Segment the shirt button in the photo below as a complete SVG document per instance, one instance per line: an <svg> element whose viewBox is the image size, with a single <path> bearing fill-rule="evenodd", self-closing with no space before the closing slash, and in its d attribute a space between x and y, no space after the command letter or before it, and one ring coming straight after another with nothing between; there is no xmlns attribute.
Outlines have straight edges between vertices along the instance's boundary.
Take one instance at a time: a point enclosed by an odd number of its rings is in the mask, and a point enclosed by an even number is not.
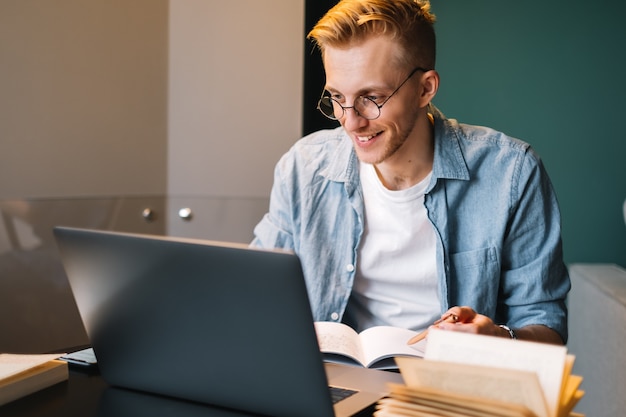
<svg viewBox="0 0 626 417"><path fill-rule="evenodd" d="M353 272L355 268L353 264L349 264L346 266L346 270L349 272Z"/></svg>
<svg viewBox="0 0 626 417"><path fill-rule="evenodd" d="M331 315L331 319L334 321L337 321L339 318L339 314L335 312L334 311Z"/></svg>

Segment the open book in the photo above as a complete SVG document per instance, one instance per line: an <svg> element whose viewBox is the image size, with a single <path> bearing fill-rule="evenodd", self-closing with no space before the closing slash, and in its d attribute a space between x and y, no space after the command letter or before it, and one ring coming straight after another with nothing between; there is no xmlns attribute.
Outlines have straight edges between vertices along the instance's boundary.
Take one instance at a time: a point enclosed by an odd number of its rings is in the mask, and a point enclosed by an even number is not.
<svg viewBox="0 0 626 417"><path fill-rule="evenodd" d="M425 340L410 346L406 342L418 332L400 328L387 326L378 326L367 329L359 333L345 324L332 322L316 322L315 326L319 345L326 361L337 363L360 366L377 369L398 369L394 359L399 356L420 357L424 355Z"/></svg>
<svg viewBox="0 0 626 417"><path fill-rule="evenodd" d="M421 416L436 411L448 416L459 416L561 417L574 416L573 408L585 393L580 388L582 377L571 374L575 356L567 354L565 346L560 346L438 330L429 331L428 342L423 360L412 360L408 358L398 358L397 362L406 385L394 386L391 391L390 399L381 401L377 417L396 416Z"/></svg>

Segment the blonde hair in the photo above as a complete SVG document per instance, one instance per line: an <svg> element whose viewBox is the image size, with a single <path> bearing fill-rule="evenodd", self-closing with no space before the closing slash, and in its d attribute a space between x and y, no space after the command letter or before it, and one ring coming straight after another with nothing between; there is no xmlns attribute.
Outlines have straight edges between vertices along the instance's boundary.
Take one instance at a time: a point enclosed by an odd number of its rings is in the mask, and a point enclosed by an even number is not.
<svg viewBox="0 0 626 417"><path fill-rule="evenodd" d="M306 38L313 40L323 55L325 46L336 47L346 47L363 41L371 36L386 36L398 41L405 53L403 57L398 57L400 61L408 66L419 66L429 69L434 69L435 64L436 46L434 27L435 17L430 10L430 4L428 0L342 0L325 14L308 34Z"/></svg>

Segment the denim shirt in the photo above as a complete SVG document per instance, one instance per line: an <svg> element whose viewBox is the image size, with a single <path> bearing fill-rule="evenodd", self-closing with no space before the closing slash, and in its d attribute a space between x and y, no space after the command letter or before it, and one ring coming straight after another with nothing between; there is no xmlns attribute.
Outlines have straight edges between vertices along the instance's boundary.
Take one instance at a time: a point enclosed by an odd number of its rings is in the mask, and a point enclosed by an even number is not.
<svg viewBox="0 0 626 417"><path fill-rule="evenodd" d="M446 119L439 110L431 106L434 122L434 152L433 175L425 196L425 206L437 236L436 256L439 294L443 312L453 306L467 306L499 323L515 328L536 324L548 326L556 331L567 341L567 311L565 300L570 287L569 275L562 259L559 209L553 188L540 159L528 144L488 128L461 124L452 119ZM293 250L301 259L315 321L341 321L353 286L364 219L364 205L360 183L358 161L351 141L342 128L318 131L298 141L277 163L269 211L255 228L252 246Z"/></svg>

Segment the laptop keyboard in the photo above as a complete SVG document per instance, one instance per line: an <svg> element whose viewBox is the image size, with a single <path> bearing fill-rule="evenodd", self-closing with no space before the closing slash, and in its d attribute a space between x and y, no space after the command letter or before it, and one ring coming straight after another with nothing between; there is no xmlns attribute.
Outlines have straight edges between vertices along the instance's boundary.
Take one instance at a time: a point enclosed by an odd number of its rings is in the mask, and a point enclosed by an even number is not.
<svg viewBox="0 0 626 417"><path fill-rule="evenodd" d="M340 401L345 399L358 392L358 391L349 389L331 386L329 386L330 391L332 400L332 403L335 404Z"/></svg>

